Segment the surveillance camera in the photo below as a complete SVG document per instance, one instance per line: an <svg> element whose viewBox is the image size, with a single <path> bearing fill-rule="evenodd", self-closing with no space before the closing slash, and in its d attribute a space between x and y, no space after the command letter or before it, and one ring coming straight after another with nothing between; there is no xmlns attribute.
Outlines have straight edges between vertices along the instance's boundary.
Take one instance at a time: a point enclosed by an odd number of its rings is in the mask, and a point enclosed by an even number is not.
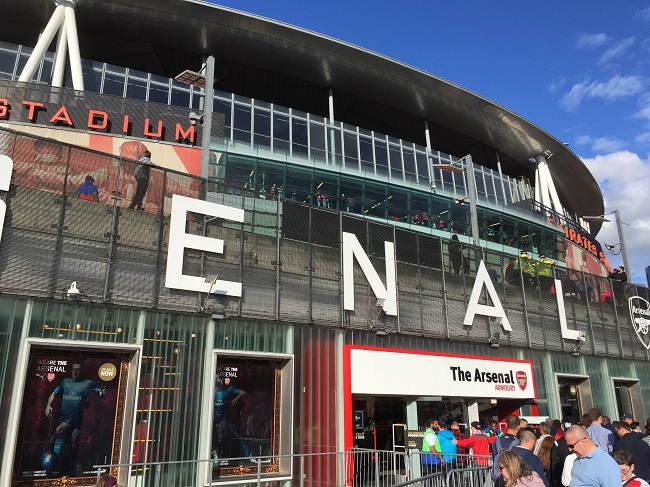
<svg viewBox="0 0 650 487"><path fill-rule="evenodd" d="M615 248L615 244L607 243L605 243L605 247L610 251L613 251Z"/></svg>
<svg viewBox="0 0 650 487"><path fill-rule="evenodd" d="M203 117L203 115L200 115L192 111L193 112L190 112L188 117L191 124L192 125L196 125L198 121L202 123Z"/></svg>

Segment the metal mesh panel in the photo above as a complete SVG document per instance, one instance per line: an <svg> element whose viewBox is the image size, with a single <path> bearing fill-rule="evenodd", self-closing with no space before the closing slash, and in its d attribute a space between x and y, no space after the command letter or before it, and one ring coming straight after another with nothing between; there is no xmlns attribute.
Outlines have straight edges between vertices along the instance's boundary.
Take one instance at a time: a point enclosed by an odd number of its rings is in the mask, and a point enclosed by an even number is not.
<svg viewBox="0 0 650 487"><path fill-rule="evenodd" d="M56 256L56 240L54 235L31 232L17 228L5 227L0 248L0 285L3 291L29 294L40 296L48 295L52 288L52 273Z"/></svg>

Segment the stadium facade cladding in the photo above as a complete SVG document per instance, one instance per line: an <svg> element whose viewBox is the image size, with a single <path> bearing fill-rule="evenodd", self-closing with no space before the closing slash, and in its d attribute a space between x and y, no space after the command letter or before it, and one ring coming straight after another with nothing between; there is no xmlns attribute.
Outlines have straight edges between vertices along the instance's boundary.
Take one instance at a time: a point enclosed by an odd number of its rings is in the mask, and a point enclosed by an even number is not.
<svg viewBox="0 0 650 487"><path fill-rule="evenodd" d="M374 416L378 449L392 448L391 425L400 422L415 430L429 414L459 416L464 423L518 414L534 417L576 416L596 405L613 418L626 412L643 421L650 388L647 318L648 289L631 285L619 287L606 277L608 262L581 216L603 214L603 195L583 163L557 139L510 111L435 76L340 41L255 16L200 2L146 0L105 2L77 0L75 10L85 91L73 90L70 66L61 87L51 86L55 54L47 52L28 83L17 81L57 5L26 0L10 4L0 23L0 151L3 167L13 163L13 175L0 170L4 223L0 244L0 389L3 400L0 425L8 434L0 445L2 485L56 485L64 474L80 485L93 485L92 465L137 462L136 468L112 467L122 483L134 485L203 485L209 480L231 484L256 477L257 465L241 456L276 456L264 464L264 476L302 485L345 483L346 467L334 454L363 441L364 421ZM184 68L198 68L206 54L215 54L217 78L210 143L209 180L200 179L202 129L187 118L203 108L203 90L172 80ZM127 209L137 186L134 161L147 148L158 167L152 168L143 212ZM99 202L78 199L75 191L88 174L95 178ZM471 186L475 187L476 215L469 208Z"/></svg>

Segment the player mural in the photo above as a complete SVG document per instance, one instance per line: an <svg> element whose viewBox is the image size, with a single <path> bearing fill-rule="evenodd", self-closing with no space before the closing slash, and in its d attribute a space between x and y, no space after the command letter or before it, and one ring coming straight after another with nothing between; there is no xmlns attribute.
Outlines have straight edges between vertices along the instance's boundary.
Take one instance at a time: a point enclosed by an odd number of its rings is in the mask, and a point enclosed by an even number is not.
<svg viewBox="0 0 650 487"><path fill-rule="evenodd" d="M34 485L40 486L57 485L58 479L66 477L70 485L94 485L97 471L92 467L97 464L118 463L122 431L126 384L130 354L95 350L73 350L34 347L30 354L19 428L13 484L21 486Z"/></svg>
<svg viewBox="0 0 650 487"><path fill-rule="evenodd" d="M279 435L277 429L279 410L280 364L272 360L228 357L218 359L215 374L215 381L213 397L213 410L212 447L211 456L214 461L213 479L226 478L232 475L253 474L257 472L257 465L253 459L261 458L264 473L278 472L277 460L262 457L278 454Z"/></svg>

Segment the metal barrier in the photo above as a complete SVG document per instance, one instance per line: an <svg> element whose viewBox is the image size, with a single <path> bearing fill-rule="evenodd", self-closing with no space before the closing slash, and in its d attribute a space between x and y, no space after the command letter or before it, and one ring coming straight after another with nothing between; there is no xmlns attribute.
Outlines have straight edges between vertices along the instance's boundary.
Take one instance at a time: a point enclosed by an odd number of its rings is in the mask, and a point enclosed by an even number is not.
<svg viewBox="0 0 650 487"><path fill-rule="evenodd" d="M291 485L302 487L334 484L323 481L323 470L331 470L329 478L334 479L336 487L396 487L404 485L418 485L422 487L483 487L489 478L490 466L478 466L476 462L484 462L488 457L469 455L444 455L450 460L444 464L430 465L423 471L421 452L406 453L389 451L352 448L345 452L337 452L232 458L228 459L230 474L223 475L224 468L219 459L190 460L171 462L153 462L95 465L98 478L107 472L119 477L120 482L125 482L128 477L130 487L160 487L168 485L179 487L196 485L196 476L189 473L191 471L215 485L246 481L253 485L259 486L292 478ZM232 465L239 465L237 474L232 473ZM178 471L184 471L186 476L177 476Z"/></svg>

